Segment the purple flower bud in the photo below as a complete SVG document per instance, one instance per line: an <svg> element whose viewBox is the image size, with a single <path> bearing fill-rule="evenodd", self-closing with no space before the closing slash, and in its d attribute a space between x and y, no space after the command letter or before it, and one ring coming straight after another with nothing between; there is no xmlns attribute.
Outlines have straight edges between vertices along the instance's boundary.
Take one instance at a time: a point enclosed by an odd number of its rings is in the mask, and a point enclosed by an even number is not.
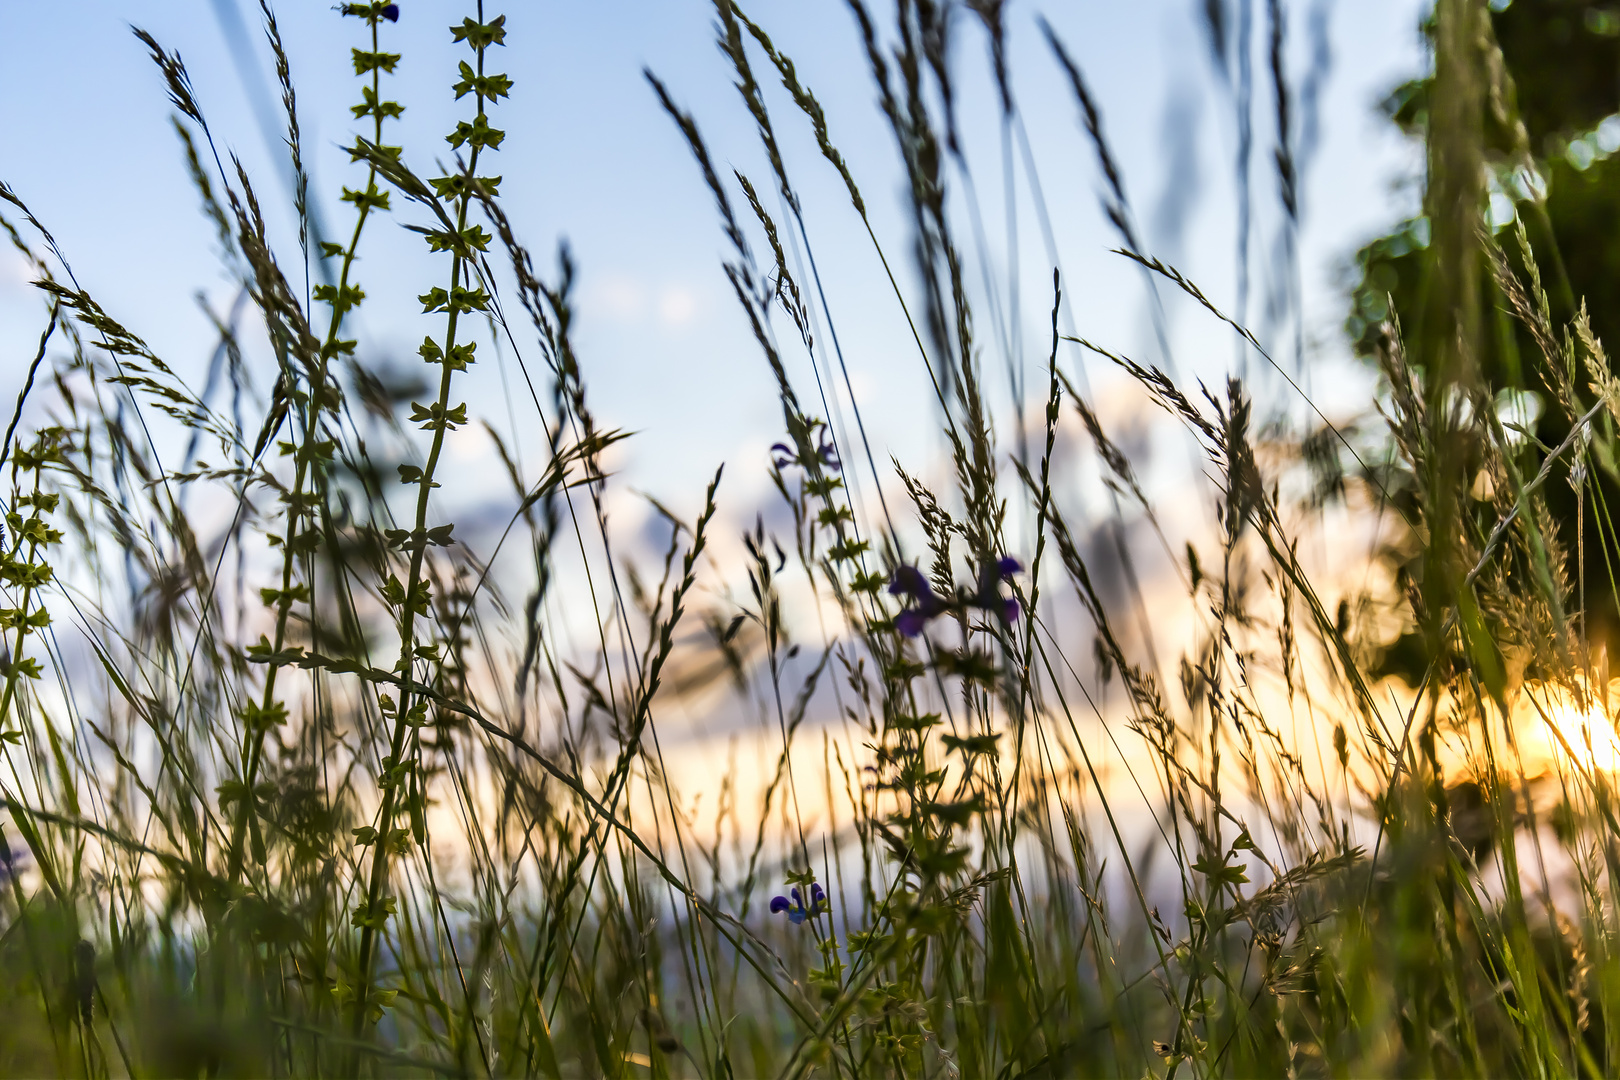
<svg viewBox="0 0 1620 1080"><path fill-rule="evenodd" d="M1022 572L1023 568L1021 563L1015 558L1008 556L1003 556L996 564L997 573L1004 579L1010 579L1013 575Z"/></svg>
<svg viewBox="0 0 1620 1080"><path fill-rule="evenodd" d="M817 452L825 465L831 470L836 472L841 470L841 464L836 447L826 439L826 432L822 431Z"/></svg>
<svg viewBox="0 0 1620 1080"><path fill-rule="evenodd" d="M399 5L394 3L389 3L382 8L380 13L382 17L391 22L397 22L399 17Z"/></svg>
<svg viewBox="0 0 1620 1080"><path fill-rule="evenodd" d="M778 895L772 898L770 905L770 909L771 913L776 914L790 910L790 904L786 897Z"/></svg>
<svg viewBox="0 0 1620 1080"><path fill-rule="evenodd" d="M1015 623L1019 617L1020 611L1020 606L1017 598L1007 598L1004 602L1001 614L1004 621L1009 624Z"/></svg>

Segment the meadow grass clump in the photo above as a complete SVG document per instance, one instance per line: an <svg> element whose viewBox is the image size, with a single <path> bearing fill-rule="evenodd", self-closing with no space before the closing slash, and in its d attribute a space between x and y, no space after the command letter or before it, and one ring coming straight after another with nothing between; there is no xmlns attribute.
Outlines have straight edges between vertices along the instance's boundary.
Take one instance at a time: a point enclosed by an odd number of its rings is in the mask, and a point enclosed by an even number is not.
<svg viewBox="0 0 1620 1080"><path fill-rule="evenodd" d="M723 171L676 87L646 74L711 194L727 247L722 270L779 392L782 438L764 462L778 506L725 548L720 468L691 521L665 509L661 551L610 528L611 452L626 435L595 417L573 338L572 262L540 272L501 203L523 180L493 172L515 42L480 0L449 31L461 54L445 175L423 171L442 147L393 146L396 3L342 4L358 88L343 232L329 240L314 226L292 66L268 0L263 24L280 83L298 232L296 247L276 242L249 174L217 144L180 57L140 30L175 107L174 130L242 303L217 329L228 410L198 391L84 288L22 194L0 186L4 224L46 303L39 345L5 440L0 683L0 1072L34 1075L1051 1076L1612 1075L1620 1058L1616 700L1604 641L1588 633L1586 550L1620 551L1596 475L1615 472L1620 385L1583 312L1555 323L1528 234L1484 218L1490 169L1536 168L1524 145L1502 160L1481 135L1487 110L1509 123L1513 106L1482 2L1440 0L1432 17L1423 324L1387 323L1365 340L1382 377L1376 411L1273 422L1238 377L1210 388L1085 338L1056 269L1039 290L1047 331L1035 364L998 324L1034 288L974 273L958 220L974 203L951 43L970 13L987 36L1009 180L1020 119L1001 3L899 0L892 20L848 0L903 173L908 236L883 238L822 106L770 32L731 0L715 0L716 37L770 172ZM836 170L926 372L944 465L889 461L856 401L795 167ZM447 437L480 418L460 388L484 341L520 359L546 459L535 472L489 428L513 487L504 529L476 537L443 516ZM1122 266L1143 273L1157 301L1184 296L1219 341L1298 385L1245 323L1144 247L1085 72L1042 24L1099 170ZM353 328L366 243L399 223L422 237L420 376L389 383L368 367ZM1075 356L1113 367L1195 455L1200 525L1167 517ZM1568 435L1549 445L1502 415L1478 374L1484 295L1496 296L1536 346ZM731 686L688 701L749 716L766 768L686 771L659 732L687 683ZM1278 3L1267 6L1281 134L1276 180L1286 221L1298 219ZM273 373L258 406L248 339L262 328ZM1105 499L1075 504L1074 458L1096 467ZM823 161L792 165L787 125L806 125ZM1575 536L1546 500L1560 483L1577 494ZM1342 533L1373 541L1347 577ZM1418 675L1388 676L1398 650Z"/></svg>

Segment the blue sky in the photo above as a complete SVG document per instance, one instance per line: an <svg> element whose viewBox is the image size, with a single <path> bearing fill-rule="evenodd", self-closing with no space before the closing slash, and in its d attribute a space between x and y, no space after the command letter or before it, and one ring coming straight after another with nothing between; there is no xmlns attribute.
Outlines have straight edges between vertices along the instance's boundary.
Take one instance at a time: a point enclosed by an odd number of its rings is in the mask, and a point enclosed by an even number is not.
<svg viewBox="0 0 1620 1080"><path fill-rule="evenodd" d="M629 482L690 510L719 461L762 484L765 449L781 435L771 380L720 273L724 244L709 197L684 146L640 74L650 66L699 120L716 159L765 183L767 167L713 41L711 5L697 0L514 0L506 5L510 45L498 58L517 85L494 119L510 133L497 158L509 214L543 268L566 236L579 266L578 346L599 419L638 432L622 459ZM212 342L194 292L222 311L233 295L185 175L160 77L128 27L139 24L184 58L217 141L248 168L290 262L295 251L284 170L254 111L276 100L256 6L244 0L82 0L71 5L0 2L0 175L52 230L84 286L197 386ZM1098 207L1099 173L1057 69L1033 25L1037 12L1048 16L1085 70L1103 111L1148 247L1174 261L1224 306L1235 297L1232 103L1213 66L1195 0L1012 0L1010 49L1015 82L1060 249L1075 327L1085 336L1154 359L1141 279L1107 250L1117 243ZM1421 68L1420 0L1288 0L1288 67L1296 85L1320 75L1320 142L1305 178L1300 261L1311 355L1341 360L1342 267L1355 247L1416 208L1415 151L1374 114L1377 97ZM773 82L768 86L854 386L879 451L910 461L933 444L922 373L869 241L804 126ZM909 241L901 211L897 155L878 111L851 17L840 0L757 0L747 8L793 56L863 187L890 258L904 268ZM323 3L283 2L275 7L288 46L319 209L334 227L351 220L336 189L362 179L339 147L355 128L346 108L358 94L347 56L361 29ZM444 28L472 7L435 0L406 0L389 47L405 55L390 90L409 110L394 134L424 173L462 109L448 91L459 55ZM360 278L373 297L360 314L363 357L411 366L421 333L414 297L437 271L415 236L388 222L372 231ZM983 255L998 282L1007 270L1000 148L983 34L964 14L956 65L967 151L989 238ZM1256 278L1249 312L1261 325L1265 274L1278 238L1263 3L1254 3ZM43 318L19 261L0 253L0 394L13 395ZM1033 364L1044 358L1050 270L1022 175L1019 220L1025 351ZM522 441L535 430L512 366L476 367L463 390L477 412ZM1233 361L1231 339L1172 300L1172 338L1181 372L1217 379ZM1331 67L1317 65L1309 28L1314 10L1326 11ZM489 460L470 441L455 459L477 489ZM232 24L242 26L255 62L231 46ZM809 360L797 359L793 377L814 386ZM962 217L976 287L980 256ZM981 337L993 333L982 307Z"/></svg>

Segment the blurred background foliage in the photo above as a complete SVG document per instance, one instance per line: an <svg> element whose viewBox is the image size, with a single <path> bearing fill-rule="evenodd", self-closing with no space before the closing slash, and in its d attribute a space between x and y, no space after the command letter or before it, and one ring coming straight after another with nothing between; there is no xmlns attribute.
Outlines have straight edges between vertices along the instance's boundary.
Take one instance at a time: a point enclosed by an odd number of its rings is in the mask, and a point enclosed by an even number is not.
<svg viewBox="0 0 1620 1080"><path fill-rule="evenodd" d="M1565 325L1584 308L1599 342L1620 342L1620 310L1608 301L1620 291L1620 82L1620 5L1589 0L1492 0L1489 12L1503 93L1483 112L1478 136L1489 166L1490 224L1506 263L1517 277L1544 274L1551 326ZM1405 332L1408 360L1420 371L1442 351L1436 338L1449 332L1448 297L1434 282L1438 258L1431 245L1431 219L1422 214L1359 249L1347 331L1359 355L1374 358L1392 315ZM1504 424L1522 424L1545 447L1555 446L1569 433L1573 418L1559 400L1541 351L1489 268L1490 254L1483 246L1474 252L1483 323L1468 375L1496 398ZM1564 569L1571 579L1612 584L1614 568L1606 564L1602 546L1578 542L1580 496L1572 484L1548 484L1545 497L1567 549ZM1398 86L1382 104L1385 115L1411 137L1430 144L1462 133L1435 127L1430 107L1435 77L1432 72ZM1385 653L1380 669L1417 685L1432 654L1420 629L1412 629ZM1584 617L1591 642L1611 650L1620 638L1620 617L1611 588L1589 589ZM1598 452L1585 494L1589 515L1595 502L1614 507L1620 498L1620 476L1615 462ZM1405 585L1422 579L1420 545L1406 542L1386 552ZM1462 473L1478 523L1489 526L1490 487L1465 465ZM1411 506L1411 478L1391 474L1382 481ZM1568 364L1574 383L1589 399L1593 390L1583 364ZM1528 264L1517 238L1520 227L1535 260ZM1431 13L1423 32L1432 39L1437 24Z"/></svg>

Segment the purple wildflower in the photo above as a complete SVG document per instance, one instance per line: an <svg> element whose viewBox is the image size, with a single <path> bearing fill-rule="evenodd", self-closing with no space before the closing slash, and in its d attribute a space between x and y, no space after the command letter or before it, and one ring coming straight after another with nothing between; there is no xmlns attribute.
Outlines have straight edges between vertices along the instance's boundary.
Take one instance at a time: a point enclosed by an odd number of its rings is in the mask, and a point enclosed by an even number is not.
<svg viewBox="0 0 1620 1080"><path fill-rule="evenodd" d="M801 923L812 914L811 910L807 909L802 900L799 889L795 887L790 890L794 906L788 913L790 922L796 925Z"/></svg>
<svg viewBox="0 0 1620 1080"><path fill-rule="evenodd" d="M911 608L902 612L896 617L895 624L896 629L905 637L914 638L920 635L926 627L928 617L920 608Z"/></svg>
<svg viewBox="0 0 1620 1080"><path fill-rule="evenodd" d="M825 466L832 471L836 472L841 470L841 462L835 445L827 441L827 431L824 427L819 436L818 454Z"/></svg>
<svg viewBox="0 0 1620 1080"><path fill-rule="evenodd" d="M927 622L945 610L945 605L932 590L925 576L915 566L901 565L894 572L889 589L891 595L909 597L914 603L896 617L895 626L905 637L915 637L921 634Z"/></svg>
<svg viewBox="0 0 1620 1080"><path fill-rule="evenodd" d="M802 898L800 890L796 887L790 889L791 901L786 897L778 895L770 901L770 911L774 914L787 913L790 923L798 925L830 908L825 894L819 883L813 883L810 892L810 904L806 906Z"/></svg>
<svg viewBox="0 0 1620 1080"><path fill-rule="evenodd" d="M779 470L795 465L807 467L815 460L828 470L835 472L841 471L842 464L836 445L829 441L830 430L823 421L815 420L810 422L806 441L799 443L810 456L784 442L775 443L771 448L774 466ZM808 434L816 434L816 446L812 452L809 447Z"/></svg>
<svg viewBox="0 0 1620 1080"><path fill-rule="evenodd" d="M920 601L926 596L933 594L926 578L915 566L901 565L895 569L888 592L892 595L904 595Z"/></svg>
<svg viewBox="0 0 1620 1080"><path fill-rule="evenodd" d="M380 12L381 16L391 22L397 22L399 17L399 5L394 3L389 3L382 8Z"/></svg>
<svg viewBox="0 0 1620 1080"><path fill-rule="evenodd" d="M1023 566L1016 558L1003 555L992 563L987 563L981 568L977 594L968 602L974 606L996 615L1009 625L1017 621L1021 608L1016 598L1007 598L1000 595L999 587L1000 581L1010 581L1013 576L1023 571Z"/></svg>

